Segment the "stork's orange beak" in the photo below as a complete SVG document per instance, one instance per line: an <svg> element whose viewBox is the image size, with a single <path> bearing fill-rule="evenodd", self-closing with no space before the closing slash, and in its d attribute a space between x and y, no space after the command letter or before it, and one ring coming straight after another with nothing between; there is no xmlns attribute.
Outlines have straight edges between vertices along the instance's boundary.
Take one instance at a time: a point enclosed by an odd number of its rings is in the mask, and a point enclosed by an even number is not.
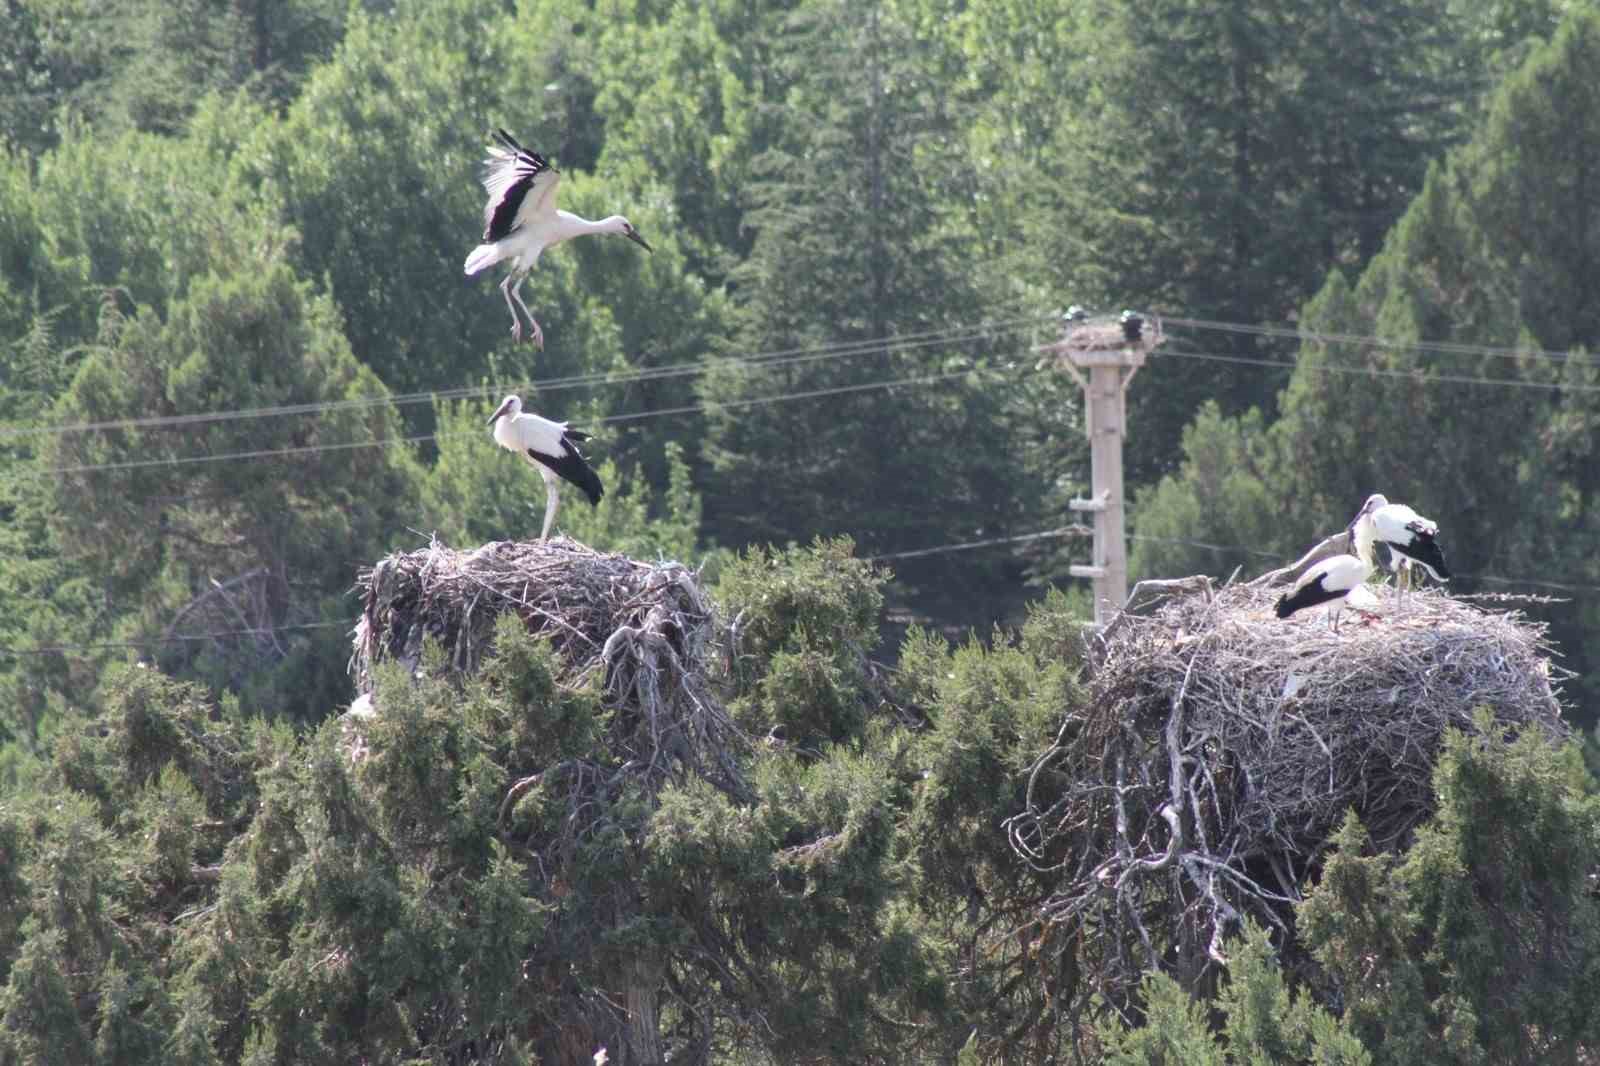
<svg viewBox="0 0 1600 1066"><path fill-rule="evenodd" d="M486 425L492 426L498 418L502 416L507 411L509 404L509 400L501 404L487 422Z"/></svg>

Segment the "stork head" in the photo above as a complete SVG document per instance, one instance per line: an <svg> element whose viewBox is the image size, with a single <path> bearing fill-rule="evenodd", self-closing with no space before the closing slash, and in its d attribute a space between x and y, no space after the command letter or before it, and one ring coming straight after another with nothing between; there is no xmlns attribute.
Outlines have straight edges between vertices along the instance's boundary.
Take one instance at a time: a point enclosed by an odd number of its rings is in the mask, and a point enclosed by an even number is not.
<svg viewBox="0 0 1600 1066"><path fill-rule="evenodd" d="M614 215L605 220L609 231L624 236L640 245L648 251L653 252L653 248L649 245L636 229L624 216Z"/></svg>
<svg viewBox="0 0 1600 1066"><path fill-rule="evenodd" d="M1356 540L1356 530L1362 520L1380 508L1387 505L1388 501L1383 494L1374 493L1367 498L1362 507L1351 521L1347 527L1347 534L1353 547Z"/></svg>
<svg viewBox="0 0 1600 1066"><path fill-rule="evenodd" d="M512 394L505 397L505 398L488 421L487 424L492 426L496 420L503 416L513 417L521 411L521 401L517 395Z"/></svg>

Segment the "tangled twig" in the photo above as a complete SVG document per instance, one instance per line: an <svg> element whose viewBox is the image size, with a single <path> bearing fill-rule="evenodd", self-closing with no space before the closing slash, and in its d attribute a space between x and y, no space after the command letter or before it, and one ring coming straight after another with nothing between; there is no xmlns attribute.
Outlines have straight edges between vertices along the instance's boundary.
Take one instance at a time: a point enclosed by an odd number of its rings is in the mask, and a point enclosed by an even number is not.
<svg viewBox="0 0 1600 1066"><path fill-rule="evenodd" d="M1553 664L1543 628L1513 612L1484 610L1433 590L1412 594L1398 614L1391 589L1375 588L1376 607L1331 633L1320 612L1280 621L1272 609L1280 589L1262 580L1217 588L1204 581L1166 582L1144 604L1148 614L1124 613L1091 640L1090 702L1066 718L1058 737L1030 769L1025 809L1006 824L1014 850L1038 870L1053 873L1059 885L1042 908L1046 920L1071 924L1098 959L1099 991L1116 998L1155 960L1195 978L1221 958L1220 945L1245 917L1286 929L1304 885L1346 812L1355 809L1378 847L1399 848L1434 809L1432 774L1446 729L1472 730L1475 710L1487 708L1508 727L1565 736L1558 693L1565 673Z"/></svg>
<svg viewBox="0 0 1600 1066"><path fill-rule="evenodd" d="M531 632L546 634L567 664L564 679L575 684L598 672L607 703L619 710L606 753L654 793L668 780L695 773L737 797L748 793L734 753L748 742L707 687L708 664L718 657L714 612L693 572L677 563L645 563L617 554L598 553L566 537L548 543L492 542L472 551L456 551L433 539L427 548L388 556L358 577L364 608L354 632L351 670L361 691L371 690L373 665L388 658L419 670L423 643L431 638L445 650L451 672L473 673L492 646L496 618L509 611L518 615ZM521 777L505 798L507 810L537 779L551 777L559 767L539 767ZM595 773L586 779L604 785L613 775Z"/></svg>

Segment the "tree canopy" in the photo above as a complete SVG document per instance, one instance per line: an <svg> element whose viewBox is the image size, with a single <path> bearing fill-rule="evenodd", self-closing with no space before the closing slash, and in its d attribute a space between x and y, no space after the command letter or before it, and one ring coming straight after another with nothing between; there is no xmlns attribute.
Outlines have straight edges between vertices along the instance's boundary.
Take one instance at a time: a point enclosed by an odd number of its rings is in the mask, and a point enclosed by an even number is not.
<svg viewBox="0 0 1600 1066"><path fill-rule="evenodd" d="M1231 1L845 0L0 0L0 603L0 1062L422 1062L640 1063L1575 1062L1593 1056L1596 962L1594 720L1600 525L1592 432L1600 422L1600 12L1584 0ZM1053 790L1106 813L1138 790L1111 757L1066 782L1047 758L1101 727L1141 767L1164 735L1099 695L1072 499L1087 495L1089 456L1078 385L1039 359L1069 304L1163 316L1167 335L1128 393L1128 520L1134 577L1252 576L1297 558L1379 490L1438 521L1462 610L1516 611L1549 630L1571 738L1519 733L1491 698L1432 751L1403 835L1348 820L1291 860L1305 898L1270 900L1271 935L1220 911L1215 939L1165 921L1159 891L1137 896L1138 919L1051 920L1066 874L1018 842L1016 815ZM530 538L542 519L543 481L482 424L506 393L585 432L606 498L565 502L557 533L693 583L710 634L683 699L727 720L721 775L684 770L678 733L649 734L671 773L624 750L650 721L619 695L618 647L651 647L654 684L681 681L686 632L667 614L588 661L531 623L547 607L523 594L465 670L416 633L415 676L389 664L355 684L349 638L367 607L351 590L377 559L435 544L464 552ZM510 340L495 279L460 268L482 231L485 138L503 126L552 160L567 211L629 217L655 249L589 236L547 250L522 289L548 338L542 351ZM1171 809L1186 833L1255 787L1224 750L1191 751L1182 766L1213 778ZM1051 837L1081 857L1134 837L1160 852L1165 814L1132 825L1060 823ZM1077 888L1133 900L1090 863ZM1139 964L1106 980L1110 943Z"/></svg>

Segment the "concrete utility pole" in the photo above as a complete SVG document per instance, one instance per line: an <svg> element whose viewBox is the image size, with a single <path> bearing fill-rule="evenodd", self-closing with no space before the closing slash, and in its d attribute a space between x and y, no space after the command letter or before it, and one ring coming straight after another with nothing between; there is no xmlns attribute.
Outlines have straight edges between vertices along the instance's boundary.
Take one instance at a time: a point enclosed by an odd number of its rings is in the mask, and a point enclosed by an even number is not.
<svg viewBox="0 0 1600 1066"><path fill-rule="evenodd" d="M1054 356L1056 365L1070 373L1083 389L1085 400L1085 426L1091 449L1091 498L1070 500L1070 509L1094 514L1093 564L1070 566L1069 574L1094 580L1095 624L1104 625L1126 604L1128 589L1123 472L1123 441L1126 434L1126 389L1148 354L1164 339L1159 320L1149 321L1128 310L1118 318L1088 316L1076 306L1067 313L1064 338L1039 350Z"/></svg>

